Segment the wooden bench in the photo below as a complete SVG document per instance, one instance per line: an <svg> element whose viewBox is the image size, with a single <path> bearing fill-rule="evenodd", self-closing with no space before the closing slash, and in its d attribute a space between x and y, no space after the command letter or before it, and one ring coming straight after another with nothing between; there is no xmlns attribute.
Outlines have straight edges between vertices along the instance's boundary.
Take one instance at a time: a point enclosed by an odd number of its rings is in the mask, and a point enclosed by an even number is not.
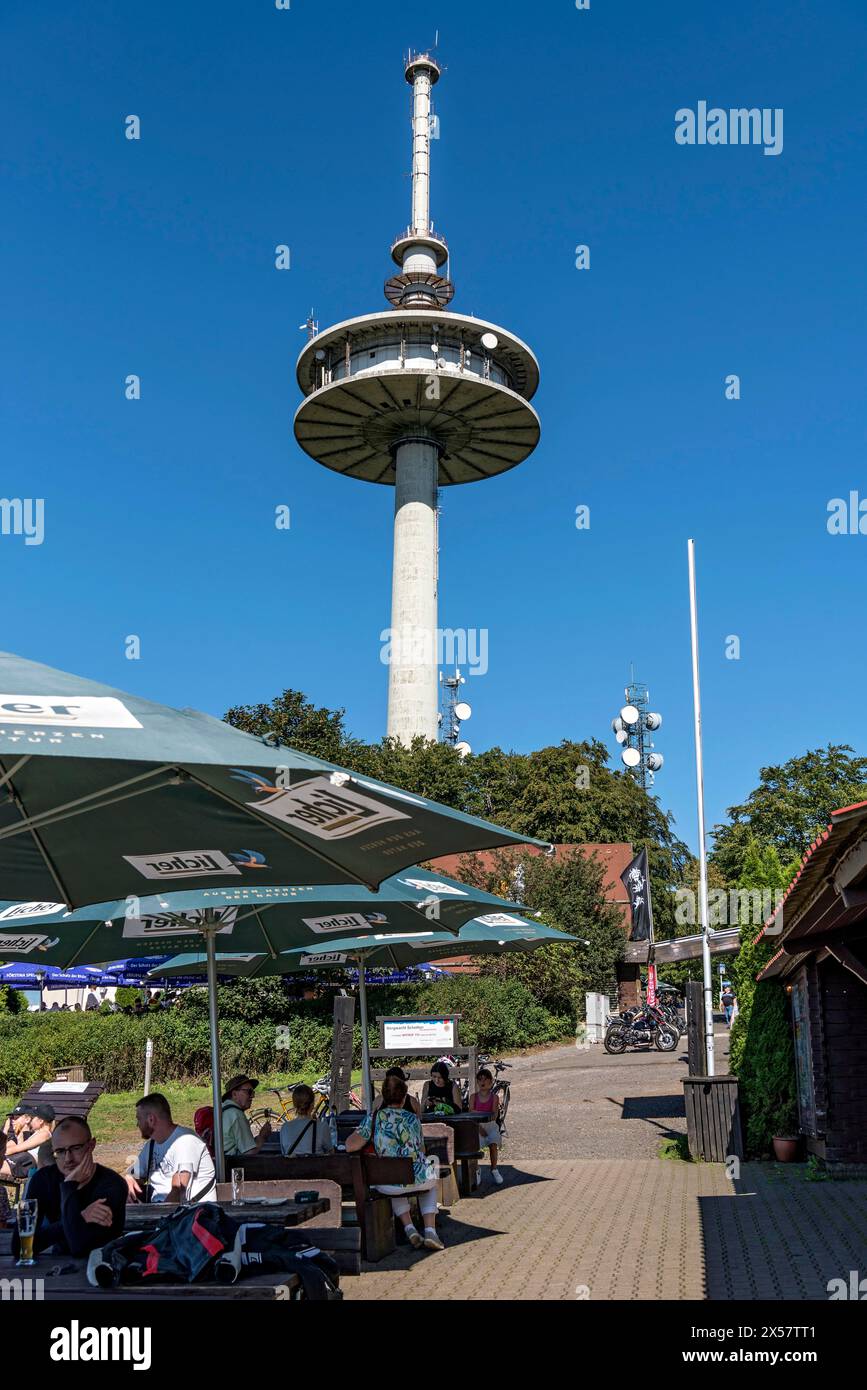
<svg viewBox="0 0 867 1390"><path fill-rule="evenodd" d="M243 1166L246 1181L296 1181L314 1186L329 1179L351 1194L357 1225L361 1234L361 1248L364 1259L375 1263L394 1251L395 1243L391 1204L388 1198L371 1190L377 1185L411 1185L414 1181L413 1162L408 1158L391 1158L358 1152L288 1157L266 1155L227 1157L227 1170Z"/></svg>
<svg viewBox="0 0 867 1390"><path fill-rule="evenodd" d="M18 1106L35 1103L48 1104L55 1110L55 1122L70 1116L86 1119L91 1109L105 1088L102 1082L74 1082L57 1080L50 1082L39 1082L30 1087L18 1103Z"/></svg>

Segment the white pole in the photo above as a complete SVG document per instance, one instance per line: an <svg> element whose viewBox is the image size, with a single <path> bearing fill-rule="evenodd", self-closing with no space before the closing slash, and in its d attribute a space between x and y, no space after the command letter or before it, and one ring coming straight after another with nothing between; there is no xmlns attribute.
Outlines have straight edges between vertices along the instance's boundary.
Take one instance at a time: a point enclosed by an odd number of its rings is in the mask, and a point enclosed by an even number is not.
<svg viewBox="0 0 867 1390"><path fill-rule="evenodd" d="M146 1040L145 1063L144 1088L143 1094L146 1096L150 1095L151 1089L152 1060L153 1056L153 1041L149 1036Z"/></svg>
<svg viewBox="0 0 867 1390"><path fill-rule="evenodd" d="M697 598L694 541L690 539L688 543L693 684L700 868L699 895L700 921L703 936L702 947L706 1059L708 1076L714 1076L713 994L708 917L707 860L704 804L702 735L698 640Z"/></svg>
<svg viewBox="0 0 867 1390"><path fill-rule="evenodd" d="M205 936L210 1036L212 1081L212 1097L214 1117L214 1147L216 1180L219 1184L225 1180L224 1155L222 1124L221 1077L218 1010L217 1001L217 974L215 933L217 921L216 914L210 909L203 914L206 920L203 930Z"/></svg>

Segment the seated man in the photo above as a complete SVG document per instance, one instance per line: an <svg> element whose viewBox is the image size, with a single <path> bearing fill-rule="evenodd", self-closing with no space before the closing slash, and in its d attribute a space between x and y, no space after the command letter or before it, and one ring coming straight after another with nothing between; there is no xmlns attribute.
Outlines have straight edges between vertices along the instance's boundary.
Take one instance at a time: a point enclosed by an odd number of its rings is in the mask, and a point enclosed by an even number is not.
<svg viewBox="0 0 867 1390"><path fill-rule="evenodd" d="M215 1199L215 1170L213 1161L205 1144L192 1130L175 1124L167 1098L158 1092L141 1099L136 1106L136 1123L145 1142L131 1173L125 1177L129 1201L179 1202L186 1192L189 1202Z"/></svg>
<svg viewBox="0 0 867 1390"><path fill-rule="evenodd" d="M227 1157L258 1153L272 1132L270 1123L266 1121L259 1130L258 1135L254 1138L248 1121L244 1112L251 1107L255 1091L259 1082L243 1074L233 1077L227 1084L223 1095L222 1116L222 1125L224 1152Z"/></svg>
<svg viewBox="0 0 867 1390"><path fill-rule="evenodd" d="M26 1195L37 1202L37 1224L34 1245L34 1252L48 1251L82 1257L123 1233L127 1189L122 1177L94 1161L95 1142L86 1120L68 1116L57 1124L51 1139L55 1162L34 1172ZM18 1253L18 1230L13 1233L13 1255Z"/></svg>
<svg viewBox="0 0 867 1390"><path fill-rule="evenodd" d="M0 1167L0 1176L15 1178L26 1176L30 1168L37 1164L41 1167L52 1162L51 1141L55 1112L51 1105L36 1102L19 1104L11 1114L11 1131L7 1136L6 1156Z"/></svg>

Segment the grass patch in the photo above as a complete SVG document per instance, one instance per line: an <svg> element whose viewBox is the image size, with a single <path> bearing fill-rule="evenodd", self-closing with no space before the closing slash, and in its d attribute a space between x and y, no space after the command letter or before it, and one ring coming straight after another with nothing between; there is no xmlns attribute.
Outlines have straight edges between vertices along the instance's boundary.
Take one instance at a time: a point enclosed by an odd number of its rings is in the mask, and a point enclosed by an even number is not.
<svg viewBox="0 0 867 1390"><path fill-rule="evenodd" d="M693 1162L689 1151L687 1135L679 1135L665 1138L661 1141L658 1153L659 1159L666 1161L676 1161Z"/></svg>
<svg viewBox="0 0 867 1390"><path fill-rule="evenodd" d="M99 1144L129 1143L131 1148L138 1149L142 1142L135 1124L135 1103L141 1096L141 1090L102 1093L90 1112L89 1123L95 1138ZM211 1103L211 1085L168 1082L162 1085L156 1079L151 1087L166 1096L171 1106L173 1118L181 1125L192 1127L193 1115L199 1107ZM319 1079L321 1072L312 1071L308 1073L281 1073L261 1077L258 1095L262 1096L261 1103L254 1101L254 1108L272 1104L276 1108L278 1100L265 1094L268 1088L303 1082L311 1084ZM20 1095L0 1095L0 1116L4 1117L19 1101ZM353 1083L361 1079L359 1072L353 1074Z"/></svg>

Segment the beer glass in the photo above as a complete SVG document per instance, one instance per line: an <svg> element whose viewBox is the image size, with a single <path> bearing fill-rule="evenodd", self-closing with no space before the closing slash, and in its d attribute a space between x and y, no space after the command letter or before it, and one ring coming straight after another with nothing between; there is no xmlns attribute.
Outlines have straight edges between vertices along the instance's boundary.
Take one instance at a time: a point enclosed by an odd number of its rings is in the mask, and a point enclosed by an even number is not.
<svg viewBox="0 0 867 1390"><path fill-rule="evenodd" d="M231 1205L236 1206L243 1205L243 1201L244 1169L236 1167L231 1170L231 1186L232 1192Z"/></svg>
<svg viewBox="0 0 867 1390"><path fill-rule="evenodd" d="M34 1255L34 1240L36 1229L38 1205L35 1199L21 1199L17 1207L17 1219L20 1247L20 1255L16 1263L20 1266L31 1266L37 1264Z"/></svg>

